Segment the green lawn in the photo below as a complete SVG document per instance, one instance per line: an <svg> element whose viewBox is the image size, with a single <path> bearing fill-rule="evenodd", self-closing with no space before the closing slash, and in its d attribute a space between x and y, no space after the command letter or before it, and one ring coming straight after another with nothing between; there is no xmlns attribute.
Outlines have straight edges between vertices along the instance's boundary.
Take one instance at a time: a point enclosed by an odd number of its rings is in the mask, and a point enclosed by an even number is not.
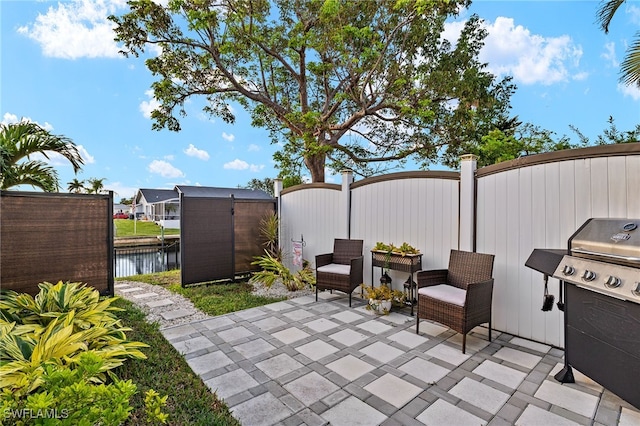
<svg viewBox="0 0 640 426"><path fill-rule="evenodd" d="M114 219L115 233L115 238L142 236L159 236L162 232L161 227L153 222L149 221L136 221L128 219ZM164 230L164 235L180 235L180 230L178 229L168 228Z"/></svg>
<svg viewBox="0 0 640 426"><path fill-rule="evenodd" d="M145 321L143 312L127 300L119 299L115 305L126 310L117 313L124 325L132 329L126 333L129 340L144 342L150 346L142 350L148 358L144 360L128 360L115 372L121 379L134 381L139 390L130 400L133 410L126 424L132 426L146 424L144 393L149 389L153 389L161 395L168 395L167 404L163 411L169 415L168 425L199 425L240 426L240 424L230 413L227 405L217 397L191 369L182 355L164 338L156 324L150 324Z"/></svg>
<svg viewBox="0 0 640 426"><path fill-rule="evenodd" d="M162 395L168 395L167 407L164 411L169 413L169 425L210 425L239 426L237 420L232 417L226 404L207 388L199 376L190 369L183 356L179 354L160 332L157 325L145 322L143 312L127 300L118 300L118 306L125 308L124 312L118 313L124 324L132 329L126 336L131 340L144 342L151 347L142 350L149 359L143 360L128 360L118 371L119 377L126 380L130 379L137 384L139 391L131 401L134 410L128 425L143 424L144 414L144 392L151 387ZM180 284L180 270L121 278L116 280L138 281L165 287L190 299L198 309L211 315L220 315L283 300L279 298L258 297L251 294L253 287L246 282L195 286L183 289Z"/></svg>
<svg viewBox="0 0 640 426"><path fill-rule="evenodd" d="M218 283L206 284L184 288L180 285L180 270L174 270L165 272L121 278L117 280L130 280L143 282L150 284L162 286L191 300L195 307L207 314L214 316L220 315L280 301L287 298L274 298L252 295L253 286L245 281L233 283Z"/></svg>

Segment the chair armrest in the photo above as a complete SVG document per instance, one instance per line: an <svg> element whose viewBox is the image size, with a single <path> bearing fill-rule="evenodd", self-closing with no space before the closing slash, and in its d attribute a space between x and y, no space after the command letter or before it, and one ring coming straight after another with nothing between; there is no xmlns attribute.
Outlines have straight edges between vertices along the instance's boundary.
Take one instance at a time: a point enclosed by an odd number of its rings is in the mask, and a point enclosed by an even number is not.
<svg viewBox="0 0 640 426"><path fill-rule="evenodd" d="M447 283L448 271L447 269L439 269L437 270L425 270L417 272L417 286L418 288L436 285Z"/></svg>
<svg viewBox="0 0 640 426"><path fill-rule="evenodd" d="M319 267L332 263L333 257L333 253L328 253L324 254L316 255L316 269Z"/></svg>
<svg viewBox="0 0 640 426"><path fill-rule="evenodd" d="M470 283L467 285L466 298L465 305L472 309L474 305L481 306L490 306L491 304L494 280L493 278L482 282Z"/></svg>
<svg viewBox="0 0 640 426"><path fill-rule="evenodd" d="M350 283L358 285L363 283L363 261L364 257L361 256L356 258L352 258L350 261Z"/></svg>

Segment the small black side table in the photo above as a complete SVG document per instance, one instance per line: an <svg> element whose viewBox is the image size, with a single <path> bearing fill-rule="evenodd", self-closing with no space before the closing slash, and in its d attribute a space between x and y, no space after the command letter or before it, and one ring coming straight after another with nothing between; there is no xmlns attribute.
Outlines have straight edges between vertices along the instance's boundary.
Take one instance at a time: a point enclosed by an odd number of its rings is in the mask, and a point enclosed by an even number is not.
<svg viewBox="0 0 640 426"><path fill-rule="evenodd" d="M414 316L413 308L417 301L417 284L413 279L414 273L422 269L422 254L407 254L403 255L398 253L393 253L389 254L388 252L371 250L372 258L371 284L374 288L374 281L373 277L374 267L381 267L381 277L384 269L395 270L411 274L404 286L407 290L409 300L404 301L406 305L411 306L411 315Z"/></svg>

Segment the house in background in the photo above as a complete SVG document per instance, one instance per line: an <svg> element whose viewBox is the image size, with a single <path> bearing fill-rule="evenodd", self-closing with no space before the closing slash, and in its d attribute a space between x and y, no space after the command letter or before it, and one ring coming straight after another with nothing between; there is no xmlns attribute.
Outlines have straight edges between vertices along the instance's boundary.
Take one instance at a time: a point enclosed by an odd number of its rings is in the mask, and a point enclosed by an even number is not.
<svg viewBox="0 0 640 426"><path fill-rule="evenodd" d="M146 220L153 221L166 228L180 228L180 216L179 193L174 189L146 189L142 188L137 191L134 200L134 213L137 220Z"/></svg>
<svg viewBox="0 0 640 426"><path fill-rule="evenodd" d="M180 195L202 198L228 198L233 196L237 199L252 200L260 200L273 198L269 194L261 190L248 189L244 188L228 188L197 186L177 185L174 189L170 190L164 189L139 189L135 195L133 208L136 219L153 221L164 228L169 228L180 229Z"/></svg>
<svg viewBox="0 0 640 426"><path fill-rule="evenodd" d="M113 214L120 213L130 214L132 206L126 204L114 203L113 206Z"/></svg>

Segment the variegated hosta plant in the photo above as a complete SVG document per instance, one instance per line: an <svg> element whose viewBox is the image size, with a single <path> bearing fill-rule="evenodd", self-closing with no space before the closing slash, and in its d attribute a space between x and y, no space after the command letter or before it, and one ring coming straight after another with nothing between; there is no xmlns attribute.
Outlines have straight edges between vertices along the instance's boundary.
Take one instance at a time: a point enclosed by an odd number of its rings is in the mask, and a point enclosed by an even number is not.
<svg viewBox="0 0 640 426"><path fill-rule="evenodd" d="M46 366L56 365L62 367L75 368L82 354L90 352L103 359L99 370L90 380L100 384L106 380L105 372L120 366L126 358L144 359L145 355L139 349L149 345L139 342L127 341L125 332L131 330L123 326L113 312L121 310L111 305L117 298L101 298L98 291L80 283L58 282L57 284L45 283L40 284L40 291L36 297L11 291L3 292L0 298L0 345L3 349L0 353L0 391L9 388L14 392L31 393L42 384L42 376Z"/></svg>

